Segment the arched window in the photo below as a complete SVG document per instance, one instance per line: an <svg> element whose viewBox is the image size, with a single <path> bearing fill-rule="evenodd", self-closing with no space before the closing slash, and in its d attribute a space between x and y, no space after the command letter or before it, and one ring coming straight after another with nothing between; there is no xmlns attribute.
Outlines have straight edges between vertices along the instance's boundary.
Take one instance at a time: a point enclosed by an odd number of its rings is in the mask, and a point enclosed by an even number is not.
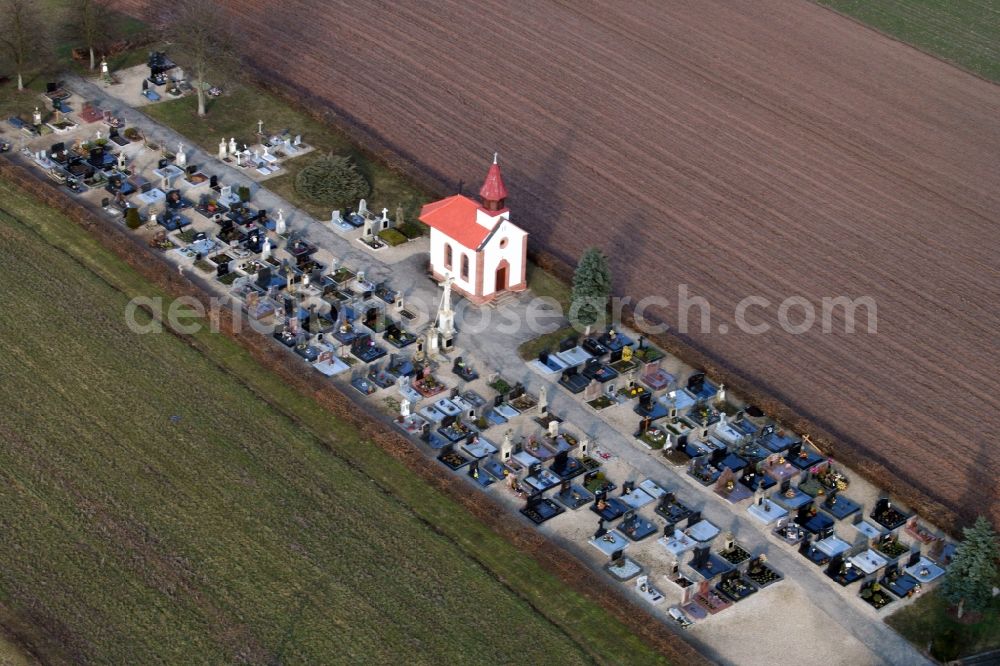
<svg viewBox="0 0 1000 666"><path fill-rule="evenodd" d="M461 258L461 276L463 280L468 280L469 276L469 260L467 254L463 254Z"/></svg>
<svg viewBox="0 0 1000 666"><path fill-rule="evenodd" d="M451 270L453 261L453 252L452 247L449 243L445 243L444 254L444 267Z"/></svg>

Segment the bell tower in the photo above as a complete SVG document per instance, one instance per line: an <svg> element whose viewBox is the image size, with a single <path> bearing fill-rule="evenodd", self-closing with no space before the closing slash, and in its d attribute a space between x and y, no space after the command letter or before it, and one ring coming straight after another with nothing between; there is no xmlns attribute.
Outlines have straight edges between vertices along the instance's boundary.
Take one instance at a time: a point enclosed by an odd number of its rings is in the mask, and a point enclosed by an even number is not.
<svg viewBox="0 0 1000 666"><path fill-rule="evenodd" d="M503 180L498 162L498 154L494 153L493 162L489 168L488 172L479 193L482 200L482 206L485 210L493 212L502 211L505 207L505 199L509 196Z"/></svg>

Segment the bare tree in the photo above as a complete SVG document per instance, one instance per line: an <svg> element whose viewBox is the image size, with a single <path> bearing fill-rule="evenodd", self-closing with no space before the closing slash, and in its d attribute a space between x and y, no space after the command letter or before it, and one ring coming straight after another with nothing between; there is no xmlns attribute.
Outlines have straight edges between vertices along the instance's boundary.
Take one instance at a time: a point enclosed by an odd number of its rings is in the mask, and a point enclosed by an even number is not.
<svg viewBox="0 0 1000 666"><path fill-rule="evenodd" d="M229 25L231 19L220 3L201 0L175 0L165 18L166 37L180 48L179 61L185 63L193 76L197 94L199 116L206 116L206 85L211 75L217 75L229 68L235 59L232 35Z"/></svg>
<svg viewBox="0 0 1000 666"><path fill-rule="evenodd" d="M108 13L104 5L96 0L80 0L77 9L77 20L76 25L80 36L83 40L89 52L90 70L95 69L96 65L95 51L104 37L103 27L107 22Z"/></svg>
<svg viewBox="0 0 1000 666"><path fill-rule="evenodd" d="M19 91L24 89L23 76L26 68L42 53L45 42L46 27L39 12L38 3L34 0L0 0L0 45L6 53L16 71Z"/></svg>

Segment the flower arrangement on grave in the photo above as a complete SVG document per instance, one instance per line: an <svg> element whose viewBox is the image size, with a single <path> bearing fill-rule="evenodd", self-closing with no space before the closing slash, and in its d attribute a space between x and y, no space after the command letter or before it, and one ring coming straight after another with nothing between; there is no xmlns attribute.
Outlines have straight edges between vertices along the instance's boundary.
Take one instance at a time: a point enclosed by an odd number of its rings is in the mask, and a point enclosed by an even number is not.
<svg viewBox="0 0 1000 666"><path fill-rule="evenodd" d="M174 243L167 239L166 232L162 230L154 235L149 241L149 246L155 249L167 250L175 247Z"/></svg>
<svg viewBox="0 0 1000 666"><path fill-rule="evenodd" d="M727 492L731 492L735 489L735 484L734 480L730 479L725 484L725 489Z"/></svg>
<svg viewBox="0 0 1000 666"><path fill-rule="evenodd" d="M862 599L877 609L880 609L892 601L882 590L882 587L879 582L874 582L862 589L860 595Z"/></svg>
<svg viewBox="0 0 1000 666"><path fill-rule="evenodd" d="M662 445L666 439L666 433L658 428L651 428L644 433L649 443L656 445Z"/></svg>
<svg viewBox="0 0 1000 666"><path fill-rule="evenodd" d="M910 551L906 546L900 543L896 534L891 534L881 539L876 545L876 549L890 558L896 558Z"/></svg>
<svg viewBox="0 0 1000 666"><path fill-rule="evenodd" d="M848 488L849 482L846 476L839 471L833 468L832 464L829 463L815 475L822 485L831 490L843 491Z"/></svg>

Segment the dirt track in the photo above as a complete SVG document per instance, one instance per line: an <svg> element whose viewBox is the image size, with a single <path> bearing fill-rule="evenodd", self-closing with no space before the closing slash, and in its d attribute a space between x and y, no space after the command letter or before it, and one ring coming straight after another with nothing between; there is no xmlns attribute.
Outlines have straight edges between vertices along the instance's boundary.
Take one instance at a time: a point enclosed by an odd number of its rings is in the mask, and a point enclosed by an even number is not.
<svg viewBox="0 0 1000 666"><path fill-rule="evenodd" d="M619 291L636 297L657 293L675 300L679 282L712 303L713 329L726 322L731 333L691 334L689 342L867 455L904 475L933 497L966 516L988 510L1000 522L996 480L1000 474L1000 360L997 355L1000 294L1000 89L804 1L733 2L729 0L612 3L612 8L588 1L513 3L488 0L446 0L429 3L227 0L239 13L249 59L265 73L304 87L385 140L440 182L478 184L492 150L500 151L514 216L546 250L570 262L588 245L601 245L614 259ZM878 305L878 335L749 335L732 332L735 303L752 294L773 302L763 319L774 323L778 302L797 294L818 305L822 296L873 297Z"/></svg>

